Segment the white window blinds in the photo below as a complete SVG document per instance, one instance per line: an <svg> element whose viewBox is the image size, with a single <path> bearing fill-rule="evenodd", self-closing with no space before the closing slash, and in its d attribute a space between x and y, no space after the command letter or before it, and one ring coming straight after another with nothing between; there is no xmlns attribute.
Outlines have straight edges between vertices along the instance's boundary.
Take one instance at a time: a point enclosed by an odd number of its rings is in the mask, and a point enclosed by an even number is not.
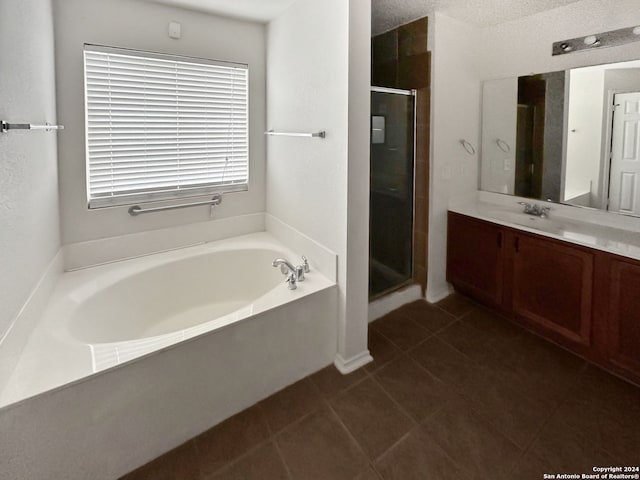
<svg viewBox="0 0 640 480"><path fill-rule="evenodd" d="M246 190L248 182L248 69L246 65L233 64L89 45L84 46L85 73L87 172L88 201L91 208L207 194L212 192Z"/></svg>

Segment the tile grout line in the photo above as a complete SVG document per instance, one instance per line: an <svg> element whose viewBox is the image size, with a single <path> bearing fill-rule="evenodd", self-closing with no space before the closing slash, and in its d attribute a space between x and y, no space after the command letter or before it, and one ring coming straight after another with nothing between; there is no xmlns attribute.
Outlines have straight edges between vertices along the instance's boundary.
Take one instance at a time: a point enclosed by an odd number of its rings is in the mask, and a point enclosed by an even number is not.
<svg viewBox="0 0 640 480"><path fill-rule="evenodd" d="M376 457L375 462L378 462L392 450L415 431L419 429L439 413L445 409L446 405L442 404L420 421L415 421L413 417L406 412L402 406L395 401L380 382L375 377L374 379L376 382L383 390L401 410L404 414L409 416L409 417L415 424L412 428L395 442L389 446L386 450ZM419 366L424 371L429 375L433 377L444 385L455 390L456 390L456 395L461 395L454 386L452 387L414 360L405 352L400 356L405 356L407 360L411 360ZM452 465L458 465L458 462L454 459L435 441L436 446L445 457L450 461ZM462 468L463 471L469 473L466 469ZM380 472L376 469L376 473Z"/></svg>
<svg viewBox="0 0 640 480"><path fill-rule="evenodd" d="M433 304L429 304L452 316L459 320L461 318L476 309L481 305L477 303L472 301L470 301L470 302L472 306L471 307L468 311L464 312L460 315L456 315L453 313L440 306L439 304L442 300L441 301Z"/></svg>
<svg viewBox="0 0 640 480"><path fill-rule="evenodd" d="M257 403L257 406L261 413L264 419L268 429L269 433L269 437L260 445L265 445L269 442L272 442L278 456L284 467L288 480L293 480L290 470L286 462L278 444L275 437L275 433L270 423L267 419L267 415L262 404L263 400ZM283 390L280 391L267 398L270 398L278 393ZM247 451L246 456L248 457L249 453Z"/></svg>
<svg viewBox="0 0 640 480"><path fill-rule="evenodd" d="M329 395L324 393L317 384L313 382L316 387L320 393L321 398L328 402L330 398L333 398L346 392L350 390L361 383L365 381L370 375L363 367L362 370L358 369L356 371L360 370L363 374L363 378L355 381L351 384ZM355 373L355 370L354 372L346 375L349 375Z"/></svg>
<svg viewBox="0 0 640 480"><path fill-rule="evenodd" d="M277 454L281 461L286 473L288 480L294 480L292 474L288 465L281 450L279 443L277 442L276 435L279 432L275 432L270 423L267 419L267 415L262 404L261 400L257 405L261 412L271 436L266 441L271 441L273 444ZM286 429L290 425L286 425L286 426L280 429L280 432ZM312 409L313 410L307 414L309 414L316 410ZM271 398L274 394L266 398ZM304 416L300 418L303 418L307 415L302 415ZM296 422L295 421L290 423L292 424ZM313 382L311 382L314 386Z"/></svg>
<svg viewBox="0 0 640 480"><path fill-rule="evenodd" d="M294 480L293 474L292 473L279 444L277 440L274 435L272 439L274 446L279 457L285 469L285 471L289 480Z"/></svg>
<svg viewBox="0 0 640 480"><path fill-rule="evenodd" d="M414 425L418 425L420 423L415 420L411 414L398 402L396 400L387 390L382 384L375 376L376 375L371 375L371 378L376 385L381 389L388 399L390 399L393 404L399 409L401 413L407 417Z"/></svg>
<svg viewBox="0 0 640 480"><path fill-rule="evenodd" d="M264 440L246 450L240 455L227 463L221 467L211 472L208 476L214 476L231 468L237 465L251 455L269 443L272 438L271 435ZM200 457L199 453L198 455L199 459Z"/></svg>
<svg viewBox="0 0 640 480"><path fill-rule="evenodd" d="M442 379L419 362L415 360L413 361L424 371L435 378L448 388L453 390L454 394L462 399L466 402L469 402L469 406L474 414L482 419L485 423L489 425L497 432L508 441L514 445L521 454L520 459L524 452L524 448L522 448L511 439L507 434L503 433L502 429L497 426L491 418L478 409L478 405L475 405L473 400L463 393L458 383L452 384ZM446 404L441 406L419 423L422 425L428 422L433 417L446 408ZM448 345L443 339L442 341Z"/></svg>
<svg viewBox="0 0 640 480"><path fill-rule="evenodd" d="M578 388L578 377L582 374L583 366L576 376L574 385L567 390L560 401L552 412L541 425L539 429L534 434L527 444L522 450L522 452L518 460L524 460L527 455L535 443L541 436L544 431L550 424L554 417L570 399L570 394ZM517 464L515 464L512 472L517 468ZM540 459L537 456L535 458Z"/></svg>
<svg viewBox="0 0 640 480"><path fill-rule="evenodd" d="M377 366L374 370L370 371L365 369L366 372L372 375L376 373L383 368L403 355L407 355L411 351L412 351L435 336L442 331L448 328L460 320L453 315L441 309L438 309L452 319L449 322L440 328L432 330L422 325L417 321L401 313L403 317L408 318L428 332L430 334L417 344L405 350L404 350L384 334L377 329L372 327L375 321L370 323L368 328L391 344L400 354L394 357L382 364ZM434 308L436 307L432 304L428 304Z"/></svg>
<svg viewBox="0 0 640 480"><path fill-rule="evenodd" d="M408 351L402 348L402 347L398 345L386 335L373 325L380 319L370 323L368 327L375 331L376 333L380 335L388 341L395 347L402 352ZM421 329L429 333L428 338L434 334L434 332L427 328L422 325L411 317L404 313L396 313L396 315L400 316L405 319L410 321L416 325Z"/></svg>
<svg viewBox="0 0 640 480"><path fill-rule="evenodd" d="M351 441L355 444L358 450L363 456L370 467L372 462L362 446L353 435L346 425L344 423L339 415L335 410L331 404L331 403L327 401L327 405L333 415L343 430L347 435ZM364 472L359 472L356 476L362 473Z"/></svg>
<svg viewBox="0 0 640 480"><path fill-rule="evenodd" d="M535 432L531 439L522 447L516 444L509 436L502 432L502 429L491 419L481 411L472 405L476 414L477 414L491 425L503 436L516 445L516 446L521 453L518 459L523 458L526 454L544 428L559 409L561 404L568 400L564 400L558 406L547 418L539 429ZM443 338L436 334L436 337L442 342L459 353L472 362L476 363L481 367L487 366L485 361L478 361L473 359ZM519 327L519 333L515 338L519 338L525 333L525 329L516 325L514 326ZM467 313L457 320L460 321L472 311ZM508 343L511 344L514 340L509 338ZM489 346L493 344L496 340L495 339L490 342ZM419 365L424 369L428 371L425 366ZM508 384L506 388L510 388ZM444 382L441 378L440 380Z"/></svg>
<svg viewBox="0 0 640 480"><path fill-rule="evenodd" d="M368 461L368 456L365 454L360 445L350 433L330 404L330 397L335 397L344 393L369 378L369 374L363 370L364 376L363 378L329 396L324 394L315 381L311 377L313 374L307 377L316 388L320 399L319 405L299 418L274 433L267 421L267 423L271 436L259 445L262 446L271 440L272 441L281 460L285 468L287 474L290 480L295 480L279 444L278 439L284 435L289 430L300 424L309 417L319 411L323 406L329 409L333 416L337 418L342 428L347 431L349 438L354 441L358 449ZM248 457L248 452L241 457ZM240 459L238 459L232 463L238 463ZM255 450L259 447L257 446L250 450ZM218 474L221 470L214 472Z"/></svg>
<svg viewBox="0 0 640 480"><path fill-rule="evenodd" d="M272 440L290 478L293 479L293 476L279 445L278 438L282 436L289 430L301 423L309 417L319 411L323 406L328 408L334 416L338 417L339 422L343 429L347 429L337 414L333 409L327 397L319 390L320 402L319 406L313 409L287 425L278 431L273 433L267 421L267 425L271 434L269 438L254 447L228 465L239 463L240 460ZM339 391L333 395L334 397L343 393L367 379L369 375L365 372L365 377L351 385ZM359 450L363 450L360 445L349 433L349 437L357 444ZM220 473L221 469L213 473ZM317 387L314 381L311 382ZM367 455L362 452L367 459Z"/></svg>
<svg viewBox="0 0 640 480"><path fill-rule="evenodd" d="M456 323L460 321L460 319L453 317L451 318L453 318L452 321L451 321L445 325L433 331L433 335L437 335L445 330L449 328Z"/></svg>
<svg viewBox="0 0 640 480"><path fill-rule="evenodd" d="M413 432L420 428L420 424L416 424L407 432L401 436L398 440L391 444L389 448L388 448L382 453L376 457L377 458L371 461L377 473L382 477L382 475L374 465L379 462L397 446L410 436Z"/></svg>
<svg viewBox="0 0 640 480"><path fill-rule="evenodd" d="M253 446L231 461L212 472L212 476L238 464L259 449L263 447L272 441L285 466L288 473L289 468L281 452L277 439L289 429L305 420L305 419L318 411L320 407L314 408L297 419L291 422L279 430L274 432L270 424L266 419L266 415L263 408L260 404L262 401L255 404L259 409L266 425L269 435L266 439ZM199 457L200 453L197 447L196 436L189 441L193 441L196 449L196 453ZM321 400L320 404L326 403L326 400L320 392Z"/></svg>

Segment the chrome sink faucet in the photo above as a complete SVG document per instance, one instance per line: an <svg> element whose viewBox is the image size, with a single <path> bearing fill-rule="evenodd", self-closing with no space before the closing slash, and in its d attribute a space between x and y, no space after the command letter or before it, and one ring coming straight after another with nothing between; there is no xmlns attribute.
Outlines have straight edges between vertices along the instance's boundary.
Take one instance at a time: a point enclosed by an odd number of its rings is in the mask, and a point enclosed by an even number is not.
<svg viewBox="0 0 640 480"><path fill-rule="evenodd" d="M548 215L551 210L551 207L543 207L537 204L532 204L525 202L517 202L524 207L524 213L530 215L537 216L541 218L548 218Z"/></svg>
<svg viewBox="0 0 640 480"><path fill-rule="evenodd" d="M280 258L275 259L272 263L272 267L280 267L282 274L288 276L286 281L290 290L295 290L297 287L297 282L302 282L305 278L305 274L310 271L308 260L303 256L302 258L303 262L301 265L295 266L286 259Z"/></svg>

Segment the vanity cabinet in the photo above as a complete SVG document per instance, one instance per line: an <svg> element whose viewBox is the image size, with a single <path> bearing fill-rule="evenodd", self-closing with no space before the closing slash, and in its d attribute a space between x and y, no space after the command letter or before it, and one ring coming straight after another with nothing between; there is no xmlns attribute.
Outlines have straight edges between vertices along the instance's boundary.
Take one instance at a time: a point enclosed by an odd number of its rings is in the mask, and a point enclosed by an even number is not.
<svg viewBox="0 0 640 480"><path fill-rule="evenodd" d="M497 310L512 320L596 363L640 384L640 261L503 226L449 211L447 267L447 279L456 289Z"/></svg>
<svg viewBox="0 0 640 480"><path fill-rule="evenodd" d="M500 306L502 302L503 290L503 230L499 226L486 222L455 214L450 214L448 225L448 238L449 238L447 258L447 280L456 285L458 289L491 305Z"/></svg>
<svg viewBox="0 0 640 480"><path fill-rule="evenodd" d="M507 308L515 317L531 324L541 330L570 342L586 346L591 342L592 295L593 286L594 254L586 250L542 237L510 231L508 235L510 246L508 256L509 295L506 300Z"/></svg>
<svg viewBox="0 0 640 480"><path fill-rule="evenodd" d="M623 370L634 373L640 378L640 262L608 254L607 269L601 284L608 286L608 293L602 298L606 303L606 333L605 354L608 361Z"/></svg>

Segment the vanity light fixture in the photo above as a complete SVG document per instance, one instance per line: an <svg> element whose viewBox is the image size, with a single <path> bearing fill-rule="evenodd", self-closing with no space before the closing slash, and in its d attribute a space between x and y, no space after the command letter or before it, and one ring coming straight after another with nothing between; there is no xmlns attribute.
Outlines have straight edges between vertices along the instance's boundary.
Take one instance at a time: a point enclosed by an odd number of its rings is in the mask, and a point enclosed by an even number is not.
<svg viewBox="0 0 640 480"><path fill-rule="evenodd" d="M552 54L554 56L590 49L612 47L640 41L640 25L596 34L560 41L553 43Z"/></svg>

